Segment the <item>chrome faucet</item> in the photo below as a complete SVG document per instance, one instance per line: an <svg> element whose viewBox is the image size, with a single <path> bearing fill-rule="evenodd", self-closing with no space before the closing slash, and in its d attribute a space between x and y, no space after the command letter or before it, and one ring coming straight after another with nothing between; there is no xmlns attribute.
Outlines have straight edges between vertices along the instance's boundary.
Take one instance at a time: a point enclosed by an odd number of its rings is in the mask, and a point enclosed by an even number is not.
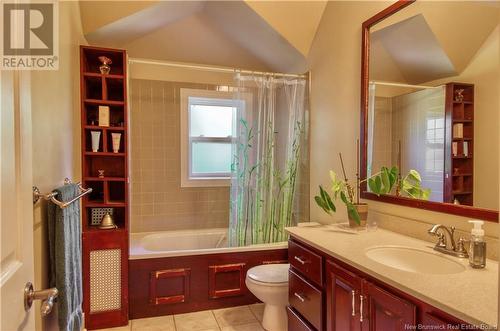
<svg viewBox="0 0 500 331"><path fill-rule="evenodd" d="M429 235L433 235L438 237L438 241L433 249L445 254L451 255L462 258L468 258L468 253L465 247L466 240L460 237L457 245L454 238L455 227L451 227L449 228L443 225L439 224L434 224L428 231Z"/></svg>

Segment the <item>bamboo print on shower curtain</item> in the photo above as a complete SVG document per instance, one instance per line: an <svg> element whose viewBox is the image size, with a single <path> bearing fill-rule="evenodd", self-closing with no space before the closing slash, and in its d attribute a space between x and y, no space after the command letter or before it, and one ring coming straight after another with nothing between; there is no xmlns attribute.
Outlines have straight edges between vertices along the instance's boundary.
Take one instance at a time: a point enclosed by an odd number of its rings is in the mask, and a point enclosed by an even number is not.
<svg viewBox="0 0 500 331"><path fill-rule="evenodd" d="M305 95L306 81L302 79L287 79L268 76L246 76L239 74L236 77L237 88L235 94L236 100L245 100L245 106L237 109L234 124L235 139L233 145L233 156L231 190L231 210L229 236L230 245L235 246L283 241L288 238L283 228L296 224L297 195L296 190L301 150L305 134Z"/></svg>

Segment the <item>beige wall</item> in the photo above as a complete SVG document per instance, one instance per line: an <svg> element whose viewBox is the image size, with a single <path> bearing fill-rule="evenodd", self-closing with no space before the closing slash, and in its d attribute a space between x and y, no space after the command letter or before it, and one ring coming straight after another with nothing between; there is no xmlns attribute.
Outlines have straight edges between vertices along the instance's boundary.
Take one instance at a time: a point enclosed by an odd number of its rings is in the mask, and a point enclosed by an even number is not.
<svg viewBox="0 0 500 331"><path fill-rule="evenodd" d="M312 72L311 115L311 197L315 195L319 184L329 186L328 170L333 169L340 171L338 152L342 152L348 171L348 176L354 179L356 159L355 141L359 133L361 30L362 22L388 6L391 2L340 2L329 2L325 11L310 52L309 61ZM426 231L430 224L437 222L448 225L455 225L459 229L470 232L470 225L465 222L466 218L370 201L370 217L376 218L381 226L431 241ZM346 211L341 207L332 218L321 211L311 199L311 220L326 223L347 218ZM486 227L489 257L498 256L498 224L488 223Z"/></svg>
<svg viewBox="0 0 500 331"><path fill-rule="evenodd" d="M59 71L33 71L32 76L32 119L33 141L33 185L37 185L42 192L49 192L62 184L65 177L78 181L80 177L80 144L79 75L79 45L85 43L80 23L79 7L77 2L59 2L59 60ZM47 235L46 202L38 202L34 209L34 225L35 289L48 288L48 258ZM57 330L56 314L52 314L47 318L42 320L39 311L39 300L35 309L37 330Z"/></svg>

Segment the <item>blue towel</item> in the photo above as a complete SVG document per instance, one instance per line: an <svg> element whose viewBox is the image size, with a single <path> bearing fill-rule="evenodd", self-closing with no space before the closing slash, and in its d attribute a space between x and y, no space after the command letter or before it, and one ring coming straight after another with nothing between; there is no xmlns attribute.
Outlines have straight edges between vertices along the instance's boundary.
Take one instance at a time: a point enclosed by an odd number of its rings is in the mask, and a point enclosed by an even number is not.
<svg viewBox="0 0 500 331"><path fill-rule="evenodd" d="M59 329L62 331L80 331L83 325L82 316L82 265L81 261L82 255L80 213L80 202L76 201L63 209L49 201L48 208L48 229L50 261L50 286L58 288L59 294L57 300ZM55 190L58 193L56 197L59 201L69 201L80 193L79 186L75 184L67 184Z"/></svg>

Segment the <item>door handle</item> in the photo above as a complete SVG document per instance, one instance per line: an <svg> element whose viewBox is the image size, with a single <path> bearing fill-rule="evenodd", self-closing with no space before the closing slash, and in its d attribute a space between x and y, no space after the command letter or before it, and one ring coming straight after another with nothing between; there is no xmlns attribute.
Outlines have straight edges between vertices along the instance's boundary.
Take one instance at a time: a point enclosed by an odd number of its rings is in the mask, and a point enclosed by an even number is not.
<svg viewBox="0 0 500 331"><path fill-rule="evenodd" d="M297 293L296 291L294 294L295 298L296 296L303 304L306 301L307 297L305 295Z"/></svg>
<svg viewBox="0 0 500 331"><path fill-rule="evenodd" d="M294 259L300 263L300 264L304 265L309 261L304 260L300 257L296 256L294 256Z"/></svg>
<svg viewBox="0 0 500 331"><path fill-rule="evenodd" d="M351 301L352 309L352 316L355 316L355 290L353 290L351 291L351 295L352 303Z"/></svg>
<svg viewBox="0 0 500 331"><path fill-rule="evenodd" d="M363 309L364 299L363 295L360 295L360 321L362 324L363 320L363 314L364 316Z"/></svg>
<svg viewBox="0 0 500 331"><path fill-rule="evenodd" d="M58 295L58 291L56 287L43 290L35 291L31 282L27 282L24 291L24 305L25 311L29 311L32 305L34 300L42 300L42 304L40 309L42 316L47 316L51 312L53 308L54 302Z"/></svg>

